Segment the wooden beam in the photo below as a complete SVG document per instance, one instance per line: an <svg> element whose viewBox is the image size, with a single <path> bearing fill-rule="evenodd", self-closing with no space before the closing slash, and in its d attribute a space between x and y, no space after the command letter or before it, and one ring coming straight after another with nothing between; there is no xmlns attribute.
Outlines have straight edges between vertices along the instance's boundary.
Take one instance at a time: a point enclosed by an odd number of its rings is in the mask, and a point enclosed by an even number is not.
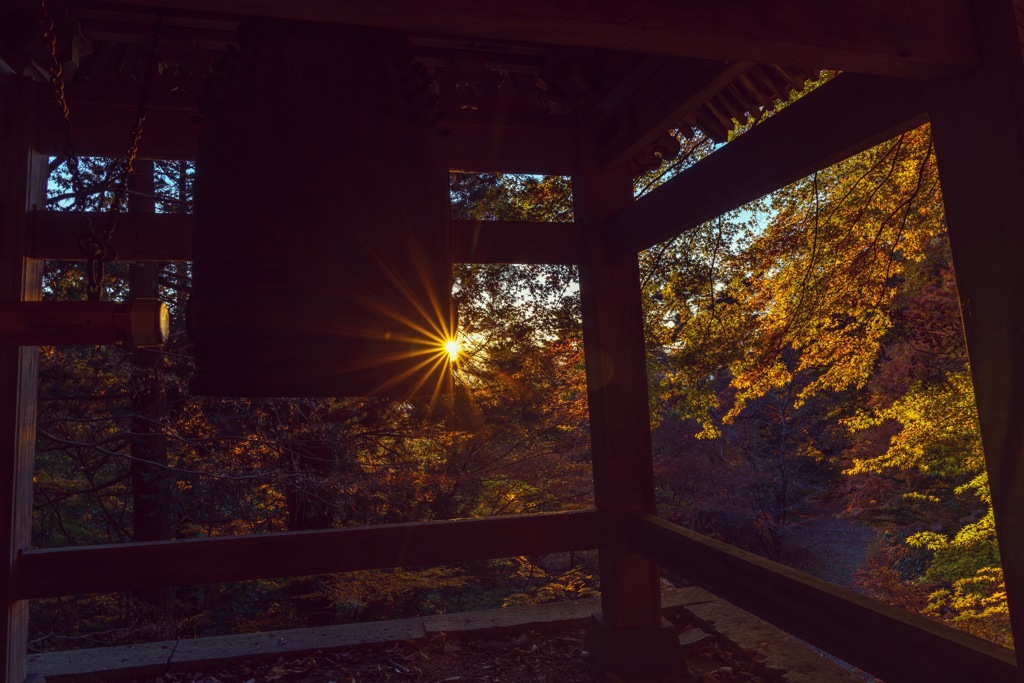
<svg viewBox="0 0 1024 683"><path fill-rule="evenodd" d="M641 65L642 72L631 74L626 80L632 87L615 90L597 109L598 120L595 127L601 144L600 159L604 164L631 161L656 139L691 115L708 99L753 66L745 62L701 62L680 58L660 58L652 74L646 74L646 65Z"/></svg>
<svg viewBox="0 0 1024 683"><path fill-rule="evenodd" d="M977 61L970 25L967 0L863 0L853 3L842 0L716 0L652 0L552 3L545 0L522 0L514 3L472 0L393 0L384 4L374 0L348 0L344 2L257 0L125 0L121 5L146 10L159 7L207 13L238 14L390 27L402 30L471 36L495 41L530 42L773 64L803 64L824 68L902 76L933 76L964 72Z"/></svg>
<svg viewBox="0 0 1024 683"><path fill-rule="evenodd" d="M841 587L649 515L633 515L629 521L629 536L636 551L656 560L663 567L677 573L722 598L833 655L887 681L938 683L942 682L983 681L990 683L1018 683L1018 670L1011 650Z"/></svg>
<svg viewBox="0 0 1024 683"><path fill-rule="evenodd" d="M1024 67L1013 0L991 0L976 3L976 23L983 40L984 59L981 68L969 78L936 85L929 105L950 241L969 356L1011 620L1019 666L1024 667L1024 515L1024 300L1020 295L1021 260L1024 255Z"/></svg>
<svg viewBox="0 0 1024 683"><path fill-rule="evenodd" d="M162 214L120 213L117 218L115 233L111 243L122 261L187 261L192 259L192 216L185 214ZM73 212L34 210L31 215L31 235L28 250L30 256L35 259L57 261L85 261L78 243L79 235L83 232L81 216ZM86 214L89 219L103 226L109 218L108 214L90 212Z"/></svg>
<svg viewBox="0 0 1024 683"><path fill-rule="evenodd" d="M446 138L449 168L456 171L518 173L544 175L572 175L575 170L577 157L575 130L570 128L551 128L508 125L500 125L496 122L492 125L465 123L451 123Z"/></svg>
<svg viewBox="0 0 1024 683"><path fill-rule="evenodd" d="M166 54L168 47L180 49L185 45L194 50L222 51L231 45L237 44L237 20L214 18L178 18L171 16L164 16L160 32L162 53ZM83 34L91 41L150 45L154 31L152 16L133 21L122 11L115 8L101 9L79 9L76 2L75 16L78 20Z"/></svg>
<svg viewBox="0 0 1024 683"><path fill-rule="evenodd" d="M32 525L32 477L35 448L38 359L38 348L1 344L0 349L0 592L3 614L0 624L0 675L6 681L20 683L26 676L28 604L14 595L12 580L13 566L19 553L30 545ZM42 202L45 194L46 159L32 148L32 132L36 115L30 85L26 80L10 76L0 76L0 302L34 301L41 298L42 265L26 257L28 234L27 211L32 204Z"/></svg>
<svg viewBox="0 0 1024 683"><path fill-rule="evenodd" d="M582 231L579 223L561 223L502 221L472 221L452 220L453 262L460 263L568 264L578 264L582 257Z"/></svg>
<svg viewBox="0 0 1024 683"><path fill-rule="evenodd" d="M560 121L546 116L533 121L491 121L469 116L439 123L445 143L450 169L463 171L571 175L576 165L575 133L571 120ZM131 89L78 85L66 89L72 124L72 141L79 156L123 157L137 106L138 92ZM139 148L139 159L196 160L199 125L195 93L165 93L153 97L147 106L147 115ZM64 138L59 126L52 94L47 88L37 86L39 120L36 129L36 147L43 153L58 156L64 153Z"/></svg>
<svg viewBox="0 0 1024 683"><path fill-rule="evenodd" d="M460 263L498 263L577 264L581 257L581 230L577 224L515 221L470 221L454 220L452 224L453 261ZM113 243L120 259L127 261L187 261L192 259L192 216L184 214L143 214L129 213L119 215ZM79 261L84 259L77 241L81 230L81 220L75 213L37 210L31 214L31 238L28 247L29 255L35 259L57 261ZM92 221L104 221L107 215L88 213Z"/></svg>
<svg viewBox="0 0 1024 683"><path fill-rule="evenodd" d="M14 593L22 599L247 580L455 562L596 548L602 541L597 511L583 511L388 525L230 537L220 537L25 551L17 559L13 579Z"/></svg>
<svg viewBox="0 0 1024 683"><path fill-rule="evenodd" d="M956 682L981 679L989 683L1019 681L1013 651L988 641L834 584L655 517L638 515L631 520L630 529L636 550L656 559L661 566L684 577L731 603L833 655L887 681Z"/></svg>
<svg viewBox="0 0 1024 683"><path fill-rule="evenodd" d="M7 344L23 346L56 345L95 345L125 343L137 346L159 346L166 342L169 325L169 311L159 299L151 297L127 302L99 301L0 301L0 335Z"/></svg>
<svg viewBox="0 0 1024 683"><path fill-rule="evenodd" d="M616 253L635 252L653 246L808 175L926 122L926 89L916 82L850 74L845 73L763 122L610 218L607 225L610 247Z"/></svg>
<svg viewBox="0 0 1024 683"><path fill-rule="evenodd" d="M135 119L140 93L136 88L69 84L65 90L70 114L72 142L80 156L123 157ZM196 93L173 92L153 94L148 101L138 153L140 159L195 160L199 126L197 122ZM39 118L36 128L36 146L42 153L57 156L63 155L65 142L52 92L47 84L38 84L36 93Z"/></svg>

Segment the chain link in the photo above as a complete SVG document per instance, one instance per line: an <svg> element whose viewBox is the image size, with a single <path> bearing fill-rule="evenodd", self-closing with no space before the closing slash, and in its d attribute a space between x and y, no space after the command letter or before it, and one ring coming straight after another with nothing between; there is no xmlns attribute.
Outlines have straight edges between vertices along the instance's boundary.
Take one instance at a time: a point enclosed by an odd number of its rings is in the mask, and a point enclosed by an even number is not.
<svg viewBox="0 0 1024 683"><path fill-rule="evenodd" d="M135 122L131 130L128 144L125 151L125 158L114 178L114 195L111 208L111 212L116 214L122 210L127 193L127 181L133 172L133 165L136 157L146 115L146 105L149 99L152 83L158 67L157 55L160 43L160 37L162 26L162 16L158 16L155 23L148 57L138 104L135 115Z"/></svg>
<svg viewBox="0 0 1024 683"><path fill-rule="evenodd" d="M64 139L64 146L63 151L72 180L72 187L75 198L76 208L82 212L85 199L85 189L79 168L77 153L72 143L71 136L71 123L69 115L69 108L66 101L62 67L56 53L56 35L53 21L46 9L45 0L41 0L40 7L40 20L45 44L48 49L49 62L48 69L50 76L49 80L60 115L60 126Z"/></svg>
<svg viewBox="0 0 1024 683"><path fill-rule="evenodd" d="M76 149L72 143L70 111L66 100L62 66L57 55L54 23L46 8L46 0L40 0L40 22L44 43L48 49L50 82L60 116L60 126L64 139L63 152L71 179L75 211L80 215L83 230L77 241L86 258L87 296L90 301L100 301L105 273L105 264L118 258L111 241L116 228L117 215L123 210L127 194L128 179L132 174L146 115L146 108L158 63L157 59L163 16L158 16L155 24L138 104L123 161L118 166L111 179L113 193L105 226L101 229L94 225L85 211L87 195Z"/></svg>

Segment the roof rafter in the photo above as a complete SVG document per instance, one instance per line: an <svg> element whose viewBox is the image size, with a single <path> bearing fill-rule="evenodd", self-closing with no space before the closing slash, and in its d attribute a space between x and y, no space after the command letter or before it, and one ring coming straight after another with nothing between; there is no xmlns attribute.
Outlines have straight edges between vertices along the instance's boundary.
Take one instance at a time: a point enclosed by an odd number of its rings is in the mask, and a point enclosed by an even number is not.
<svg viewBox="0 0 1024 683"><path fill-rule="evenodd" d="M928 77L963 72L977 64L978 54L972 32L968 0L864 0L854 3L843 0L715 0L647 0L550 3L546 0L520 0L513 3L490 0L390 0L347 0L343 2L296 0L287 4L268 0L123 0L119 6L147 10L160 8L211 15L241 15L299 19L394 28L407 31L471 36L491 40L602 48L722 60L798 65L895 76ZM106 6L101 2L82 2L80 6Z"/></svg>
<svg viewBox="0 0 1024 683"><path fill-rule="evenodd" d="M599 105L599 119L595 128L607 136L601 143L600 159L607 164L634 158L659 136L689 117L708 99L750 68L749 63L708 63L695 65L692 61L678 58L670 58L662 62L654 75L648 79L630 78L624 81L633 87L624 93L612 93L618 101L606 108Z"/></svg>

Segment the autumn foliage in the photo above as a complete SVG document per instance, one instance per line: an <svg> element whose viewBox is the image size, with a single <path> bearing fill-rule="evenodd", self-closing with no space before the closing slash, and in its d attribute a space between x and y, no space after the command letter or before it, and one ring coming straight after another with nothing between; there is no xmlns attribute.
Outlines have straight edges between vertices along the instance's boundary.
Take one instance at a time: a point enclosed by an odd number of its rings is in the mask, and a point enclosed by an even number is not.
<svg viewBox="0 0 1024 683"><path fill-rule="evenodd" d="M663 517L782 561L793 558L805 531L824 519L839 519L867 535L855 575L828 577L853 582L868 593L1003 643L1009 642L1005 596L934 155L927 126L896 138L641 254L658 503ZM579 303L575 269L563 266L458 265L454 273L463 347L457 370L457 390L441 415L417 403L378 399L276 400L196 398L185 390L191 362L182 318L189 291L189 264L163 262L156 271L159 294L171 307L175 331L157 366L142 374L131 352L113 347L43 348L41 356L41 397L33 543L40 547L140 540L139 512L162 519L168 539L587 508L593 505ZM580 597L598 590L592 558L566 555L177 590L161 608L148 596L98 596L34 605L34 649L124 640L133 622L184 635L390 617ZM561 221L573 219L569 179L464 174L451 177L454 218ZM155 165L156 210L189 211L193 168L178 162ZM636 180L641 194L713 150L710 140L683 140L679 158ZM45 295L64 300L83 296L81 267L54 262L47 267ZM99 160L88 164L94 205L108 201L104 176L109 167ZM131 295L131 272L119 263L107 285L113 298ZM55 162L53 204L66 203L66 177ZM159 457L138 448L156 433L162 444ZM146 419L155 427L139 442Z"/></svg>

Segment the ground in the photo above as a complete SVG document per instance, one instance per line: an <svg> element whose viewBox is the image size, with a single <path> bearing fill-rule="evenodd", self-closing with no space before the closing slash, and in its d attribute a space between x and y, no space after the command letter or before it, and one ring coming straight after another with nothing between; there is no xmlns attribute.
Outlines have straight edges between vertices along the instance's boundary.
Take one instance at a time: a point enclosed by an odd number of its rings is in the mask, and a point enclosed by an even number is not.
<svg viewBox="0 0 1024 683"><path fill-rule="evenodd" d="M714 683L722 681L748 681L752 683L768 683L782 680L753 657L728 651L713 637L694 632L690 624L677 624L686 640L694 640L680 669L671 675L623 678L600 673L589 661L583 646L583 633L578 629L566 629L545 633L533 632L500 636L466 636L455 639L442 634L392 645L357 646L290 659L282 658L274 662L252 661L208 672L168 674L160 678L139 679L138 683L256 683L274 681L293 683L367 683L402 681L436 683L645 683Z"/></svg>

